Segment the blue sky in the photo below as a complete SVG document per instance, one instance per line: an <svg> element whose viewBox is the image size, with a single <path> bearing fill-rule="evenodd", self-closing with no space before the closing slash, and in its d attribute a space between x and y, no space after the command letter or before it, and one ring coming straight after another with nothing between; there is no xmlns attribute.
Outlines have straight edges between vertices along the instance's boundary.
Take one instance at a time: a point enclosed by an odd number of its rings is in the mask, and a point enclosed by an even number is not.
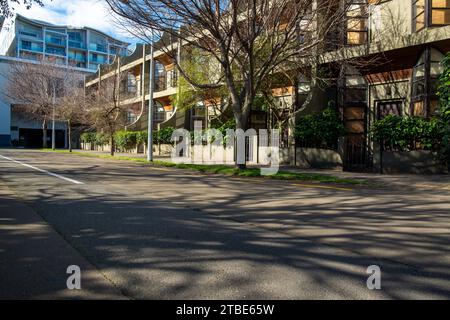
<svg viewBox="0 0 450 320"><path fill-rule="evenodd" d="M31 9L27 10L24 6L16 6L16 12L29 18L46 21L54 24L67 25L78 27L89 27L97 29L127 42L134 43L139 41L131 36L114 25L114 21L105 1L101 0L44 0L44 8L34 4Z"/></svg>

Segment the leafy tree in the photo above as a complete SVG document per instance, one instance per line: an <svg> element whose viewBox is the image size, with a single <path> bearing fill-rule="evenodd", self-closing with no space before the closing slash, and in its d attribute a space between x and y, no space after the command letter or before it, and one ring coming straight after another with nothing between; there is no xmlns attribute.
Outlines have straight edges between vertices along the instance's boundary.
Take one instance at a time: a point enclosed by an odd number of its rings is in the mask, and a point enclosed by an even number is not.
<svg viewBox="0 0 450 320"><path fill-rule="evenodd" d="M438 90L438 94L440 98L440 108L438 118L440 122L442 137L442 142L439 151L440 158L450 167L450 54L449 52L443 61L444 70L440 78L439 83Z"/></svg>

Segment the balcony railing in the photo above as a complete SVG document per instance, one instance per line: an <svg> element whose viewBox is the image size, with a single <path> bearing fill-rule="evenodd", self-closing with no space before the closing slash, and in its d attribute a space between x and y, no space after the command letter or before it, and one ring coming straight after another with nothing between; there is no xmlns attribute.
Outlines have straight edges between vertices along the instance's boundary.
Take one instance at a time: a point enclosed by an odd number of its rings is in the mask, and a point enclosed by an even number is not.
<svg viewBox="0 0 450 320"><path fill-rule="evenodd" d="M92 50L96 51L101 52L107 53L107 49L106 45L100 44L91 43L89 46L89 49Z"/></svg>
<svg viewBox="0 0 450 320"><path fill-rule="evenodd" d="M155 80L154 88L155 92L163 91L167 89L167 82L166 77L157 77Z"/></svg>
<svg viewBox="0 0 450 320"><path fill-rule="evenodd" d="M62 50L57 48L47 47L46 48L45 52L49 54L62 56L66 56L66 53L64 49Z"/></svg>
<svg viewBox="0 0 450 320"><path fill-rule="evenodd" d="M86 47L85 43L80 42L76 41L73 41L69 40L69 47L82 49L86 49Z"/></svg>
<svg viewBox="0 0 450 320"><path fill-rule="evenodd" d="M42 33L39 33L31 31L21 30L20 32L19 30L19 35L22 36L30 38L35 38L41 40L43 39Z"/></svg>
<svg viewBox="0 0 450 320"><path fill-rule="evenodd" d="M52 37L46 37L46 43L60 46L64 46L66 45L66 41L63 39Z"/></svg>
<svg viewBox="0 0 450 320"><path fill-rule="evenodd" d="M157 112L153 112L153 120L157 122L161 122L165 120L165 112L159 112L155 111Z"/></svg>
<svg viewBox="0 0 450 320"><path fill-rule="evenodd" d="M37 52L43 52L43 47L42 45L32 44L24 44L22 43L19 48L23 50L27 50Z"/></svg>
<svg viewBox="0 0 450 320"><path fill-rule="evenodd" d="M68 58L75 61L80 62L86 62L86 58L85 56L69 55Z"/></svg>
<svg viewBox="0 0 450 320"><path fill-rule="evenodd" d="M106 59L104 58L95 58L91 57L90 61L94 63L102 64L106 63Z"/></svg>

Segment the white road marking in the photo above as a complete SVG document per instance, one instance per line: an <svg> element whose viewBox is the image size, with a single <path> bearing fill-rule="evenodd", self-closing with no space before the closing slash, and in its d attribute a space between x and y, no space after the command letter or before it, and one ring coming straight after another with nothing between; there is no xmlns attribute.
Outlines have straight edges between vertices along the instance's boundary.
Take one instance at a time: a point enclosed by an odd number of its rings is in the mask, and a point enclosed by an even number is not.
<svg viewBox="0 0 450 320"><path fill-rule="evenodd" d="M65 177L61 175L56 174L36 167L22 162L17 160L0 155L0 158L2 158L10 161L24 166L32 169L46 174L72 183L75 184L79 185L83 185L84 183L81 182L76 180Z"/></svg>

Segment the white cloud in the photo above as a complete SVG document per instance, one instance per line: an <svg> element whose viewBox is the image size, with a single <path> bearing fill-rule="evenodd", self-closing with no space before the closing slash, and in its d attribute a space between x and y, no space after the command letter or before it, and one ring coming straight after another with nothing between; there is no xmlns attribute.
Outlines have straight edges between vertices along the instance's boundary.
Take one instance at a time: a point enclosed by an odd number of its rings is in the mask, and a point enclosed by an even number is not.
<svg viewBox="0 0 450 320"><path fill-rule="evenodd" d="M40 20L59 25L68 25L76 27L90 27L104 32L110 35L117 37L122 40L131 42L136 41L131 35L127 34L116 26L104 0L44 0L44 8L34 4L29 11L24 5L16 7L16 12L26 17Z"/></svg>

